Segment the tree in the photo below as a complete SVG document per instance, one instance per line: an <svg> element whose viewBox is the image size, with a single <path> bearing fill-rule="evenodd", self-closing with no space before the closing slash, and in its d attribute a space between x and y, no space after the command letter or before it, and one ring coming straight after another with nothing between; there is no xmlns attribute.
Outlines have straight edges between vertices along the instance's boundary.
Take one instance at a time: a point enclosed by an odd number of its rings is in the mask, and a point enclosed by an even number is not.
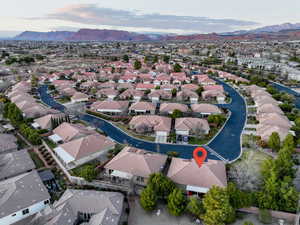
<svg viewBox="0 0 300 225"><path fill-rule="evenodd" d="M190 197L187 205L187 211L193 215L194 216L198 218L200 218L201 214L205 213L204 212L203 204L202 201L195 197Z"/></svg>
<svg viewBox="0 0 300 225"><path fill-rule="evenodd" d="M155 192L157 196L161 198L165 198L174 190L175 186L175 184L170 179L166 177L161 173L153 173L155 174L151 174L148 181L147 186L150 186Z"/></svg>
<svg viewBox="0 0 300 225"><path fill-rule="evenodd" d="M123 55L123 61L126 63L130 62L129 61L129 56L127 55Z"/></svg>
<svg viewBox="0 0 300 225"><path fill-rule="evenodd" d="M165 63L169 63L170 59L170 56L166 55L163 56L163 60Z"/></svg>
<svg viewBox="0 0 300 225"><path fill-rule="evenodd" d="M155 193L153 189L149 186L144 189L143 190L140 197L140 203L142 207L145 211L151 211L155 209L157 204L157 198Z"/></svg>
<svg viewBox="0 0 300 225"><path fill-rule="evenodd" d="M182 117L183 115L182 111L181 111L177 109L176 109L172 112L171 117L172 118L174 119Z"/></svg>
<svg viewBox="0 0 300 225"><path fill-rule="evenodd" d="M277 152L279 151L280 147L280 138L278 133L277 132L273 132L269 138L268 142L268 146L273 150Z"/></svg>
<svg viewBox="0 0 300 225"><path fill-rule="evenodd" d="M294 136L292 134L288 134L283 142L282 146L284 147L282 148L287 148L291 150L292 151L294 151L295 145Z"/></svg>
<svg viewBox="0 0 300 225"><path fill-rule="evenodd" d="M202 216L201 217L206 225L225 225L228 223L232 223L235 219L235 212L234 208L230 205L230 199L226 189L219 187L213 186L205 196L203 200L203 204L205 211L204 215Z"/></svg>
<svg viewBox="0 0 300 225"><path fill-rule="evenodd" d="M134 63L134 69L137 70L141 69L142 65L142 63L138 60L137 59Z"/></svg>
<svg viewBox="0 0 300 225"><path fill-rule="evenodd" d="M82 167L79 172L79 176L83 178L87 181L90 182L96 178L97 174L97 173L94 166L92 165L86 165Z"/></svg>
<svg viewBox="0 0 300 225"><path fill-rule="evenodd" d="M229 182L226 188L226 190L229 196L230 204L234 209L237 209L251 206L253 202L253 197L251 193L246 192L239 190L235 184L231 182Z"/></svg>
<svg viewBox="0 0 300 225"><path fill-rule="evenodd" d="M200 87L196 90L196 94L197 93L200 98L203 91L204 90L202 86L198 86Z"/></svg>
<svg viewBox="0 0 300 225"><path fill-rule="evenodd" d="M177 94L177 89L175 88L173 88L171 92L172 93L172 97L175 97ZM300 118L299 117L299 119L300 119Z"/></svg>
<svg viewBox="0 0 300 225"><path fill-rule="evenodd" d="M250 221L245 221L243 225L255 225Z"/></svg>
<svg viewBox="0 0 300 225"><path fill-rule="evenodd" d="M182 70L181 64L180 66L178 63L176 63L173 68L174 72L181 72Z"/></svg>
<svg viewBox="0 0 300 225"><path fill-rule="evenodd" d="M168 197L168 201L167 206L168 210L171 215L178 216L182 215L186 207L186 199L181 189L175 188L172 192Z"/></svg>

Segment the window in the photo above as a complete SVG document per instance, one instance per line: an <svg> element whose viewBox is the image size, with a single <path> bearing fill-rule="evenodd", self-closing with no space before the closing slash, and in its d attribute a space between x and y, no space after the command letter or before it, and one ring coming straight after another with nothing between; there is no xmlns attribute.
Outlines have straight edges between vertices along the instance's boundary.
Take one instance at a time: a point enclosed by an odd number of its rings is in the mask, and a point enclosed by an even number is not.
<svg viewBox="0 0 300 225"><path fill-rule="evenodd" d="M49 204L49 200L45 200L44 203L45 205Z"/></svg>
<svg viewBox="0 0 300 225"><path fill-rule="evenodd" d="M28 214L29 213L29 209L26 209L22 211L23 215Z"/></svg>

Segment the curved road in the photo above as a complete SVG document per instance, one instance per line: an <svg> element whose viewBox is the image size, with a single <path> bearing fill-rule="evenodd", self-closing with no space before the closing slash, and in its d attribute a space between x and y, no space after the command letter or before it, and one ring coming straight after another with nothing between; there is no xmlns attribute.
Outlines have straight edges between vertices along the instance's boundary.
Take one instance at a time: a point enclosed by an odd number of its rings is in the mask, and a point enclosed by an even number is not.
<svg viewBox="0 0 300 225"><path fill-rule="evenodd" d="M231 104L217 105L231 111L231 116L220 133L206 146L202 146L208 150L208 158L226 161L232 161L238 159L241 153L240 137L246 120L246 106L244 101L237 91L223 81L217 81L222 84L223 84L225 91L228 92L232 100ZM180 153L180 157L190 159L192 156L193 150L198 146L192 145L166 144L150 142L142 140L129 136L117 127L113 125L109 122L100 118L87 114L83 114L80 119L87 122L105 132L109 137L118 142L129 144L135 147L144 149L150 151L162 153L166 154L169 151L175 151ZM64 112L65 107L54 100L47 92L47 86L41 86L39 89L39 93L42 101L51 107Z"/></svg>

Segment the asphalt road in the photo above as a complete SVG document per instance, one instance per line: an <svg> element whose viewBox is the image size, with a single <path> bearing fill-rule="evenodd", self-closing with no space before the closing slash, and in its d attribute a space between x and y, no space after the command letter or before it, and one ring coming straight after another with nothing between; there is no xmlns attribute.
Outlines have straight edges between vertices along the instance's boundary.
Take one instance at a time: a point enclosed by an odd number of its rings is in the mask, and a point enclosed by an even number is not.
<svg viewBox="0 0 300 225"><path fill-rule="evenodd" d="M231 161L239 158L241 151L240 139L242 130L246 120L246 106L243 99L234 89L224 82L218 81L223 84L225 90L230 96L233 101L229 104L219 105L220 107L225 108L231 111L231 116L220 133L207 146L203 146L208 150L208 159L226 160ZM191 159L193 151L198 146L173 144L166 144L150 142L142 140L129 136L117 127L113 125L109 122L97 117L87 114L83 114L80 119L87 122L105 132L109 137L118 142L128 144L132 146L150 151L157 152L165 154L170 151L175 151L179 153L181 158ZM43 86L39 88L39 93L42 101L46 104L53 108L63 111L65 107L54 100L47 92L47 86Z"/></svg>

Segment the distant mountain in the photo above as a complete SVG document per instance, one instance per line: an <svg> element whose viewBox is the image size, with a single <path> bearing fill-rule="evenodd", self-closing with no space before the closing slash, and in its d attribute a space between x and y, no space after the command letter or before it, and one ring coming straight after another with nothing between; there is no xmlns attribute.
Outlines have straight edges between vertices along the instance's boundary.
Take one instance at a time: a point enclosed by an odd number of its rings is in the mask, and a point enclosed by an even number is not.
<svg viewBox="0 0 300 225"><path fill-rule="evenodd" d="M242 30L230 32L220 33L223 35L236 35L253 34L267 33L271 33L278 32L288 30L295 30L300 29L300 23L294 23L296 24L288 23L283 23L285 24L267 26L255 29L249 30Z"/></svg>
<svg viewBox="0 0 300 225"><path fill-rule="evenodd" d="M40 32L26 31L18 35L13 39L18 40L33 40L54 41L142 41L162 39L160 35L156 35L150 34L149 35L117 30L111 30L89 29L80 29L79 31L75 32L64 31L46 32Z"/></svg>
<svg viewBox="0 0 300 225"><path fill-rule="evenodd" d="M145 33L143 34L119 30L84 29L81 29L76 32L63 31L45 32L39 32L27 31L20 34L15 37L14 40L32 40L55 41L142 41L165 40L184 40L188 41L195 40L291 40L300 39L300 23L295 24L285 23L287 24L276 25L264 27L253 30L244 31L244 30L219 34L215 33L205 34L180 35L166 34Z"/></svg>
<svg viewBox="0 0 300 225"><path fill-rule="evenodd" d="M76 41L141 41L152 40L151 36L149 35L135 33L126 31L116 30L109 30L89 29L80 29L80 30L69 37L68 36L67 40Z"/></svg>
<svg viewBox="0 0 300 225"><path fill-rule="evenodd" d="M76 32L63 31L59 31L43 32L26 31L18 35L13 39L18 40L26 40L43 41L59 41L66 40Z"/></svg>
<svg viewBox="0 0 300 225"><path fill-rule="evenodd" d="M284 24L268 26L263 27L252 30L251 29L251 33L255 33L268 32L278 32L284 30L289 30L300 29L300 23L294 23L296 24L288 23L284 23Z"/></svg>

